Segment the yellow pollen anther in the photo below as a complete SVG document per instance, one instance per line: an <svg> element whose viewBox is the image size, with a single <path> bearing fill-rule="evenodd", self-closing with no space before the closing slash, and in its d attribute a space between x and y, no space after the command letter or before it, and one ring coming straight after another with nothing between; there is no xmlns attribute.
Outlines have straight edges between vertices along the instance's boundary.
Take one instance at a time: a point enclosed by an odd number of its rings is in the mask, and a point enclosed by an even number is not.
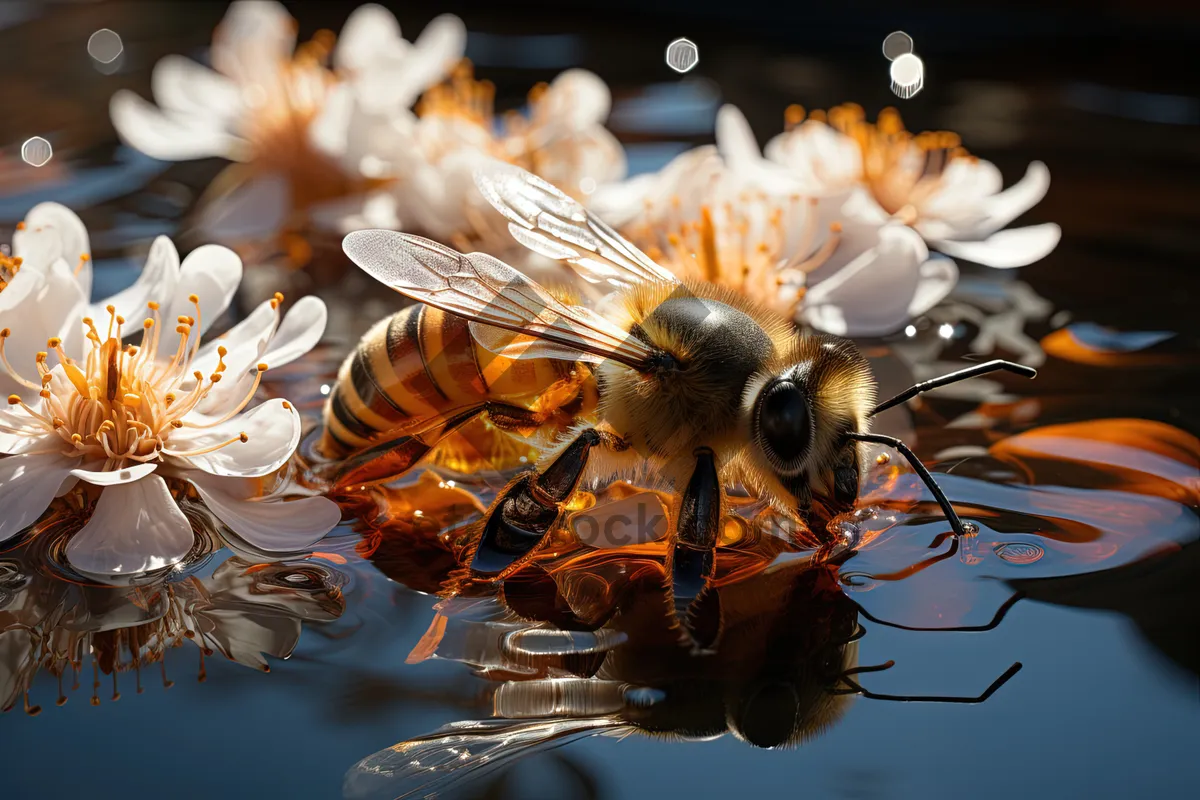
<svg viewBox="0 0 1200 800"><path fill-rule="evenodd" d="M18 395L14 394L7 398L9 405L17 405L21 403L21 399Z"/></svg>
<svg viewBox="0 0 1200 800"><path fill-rule="evenodd" d="M181 420L174 420L171 422L171 426L177 429L181 428L185 425Z"/></svg>
<svg viewBox="0 0 1200 800"><path fill-rule="evenodd" d="M9 328L5 328L0 331L0 338L6 338L10 336L11 332Z"/></svg>
<svg viewBox="0 0 1200 800"><path fill-rule="evenodd" d="M223 346L219 346L217 350L219 357L223 358L228 354L228 350Z"/></svg>
<svg viewBox="0 0 1200 800"><path fill-rule="evenodd" d="M80 260L86 262L90 260L90 255L86 253L84 253L79 256Z"/></svg>
<svg viewBox="0 0 1200 800"><path fill-rule="evenodd" d="M144 321L143 326L146 330L152 328L154 324L154 320L147 317Z"/></svg>
<svg viewBox="0 0 1200 800"><path fill-rule="evenodd" d="M199 303L199 297L195 294L190 294L188 297L188 301L194 304Z"/></svg>
<svg viewBox="0 0 1200 800"><path fill-rule="evenodd" d="M260 372L266 372L269 366L265 363L259 363L257 366L257 370Z"/></svg>
<svg viewBox="0 0 1200 800"><path fill-rule="evenodd" d="M19 221L16 226L16 230L25 230L27 226L25 222L23 221Z"/></svg>
<svg viewBox="0 0 1200 800"><path fill-rule="evenodd" d="M248 442L248 435L244 432L243 432L239 434L239 438L242 443L244 443Z"/></svg>
<svg viewBox="0 0 1200 800"><path fill-rule="evenodd" d="M160 308L160 304L154 301L151 301L146 304L148 308L153 311L158 311Z"/></svg>
<svg viewBox="0 0 1200 800"><path fill-rule="evenodd" d="M115 306L114 306L110 304L105 307L106 312L110 314L110 315L115 314Z"/></svg>

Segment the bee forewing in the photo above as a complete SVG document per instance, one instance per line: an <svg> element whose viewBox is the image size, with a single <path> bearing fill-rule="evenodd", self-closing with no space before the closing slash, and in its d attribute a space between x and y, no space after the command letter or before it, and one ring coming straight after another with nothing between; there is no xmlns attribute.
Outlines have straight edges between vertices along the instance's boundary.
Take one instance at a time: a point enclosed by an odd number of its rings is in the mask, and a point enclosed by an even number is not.
<svg viewBox="0 0 1200 800"><path fill-rule="evenodd" d="M479 323L533 336L603 359L612 359L638 369L655 353L648 345L584 307L568 305L554 298L545 289L504 262L482 253L462 254L423 237L384 230L364 230L349 234L343 241L344 252L364 271L408 297Z"/></svg>
<svg viewBox="0 0 1200 800"><path fill-rule="evenodd" d="M588 282L624 286L645 282L678 283L677 278L669 271L660 266L576 201L543 179L510 165L497 162L493 166L476 171L475 180L485 198L510 221L509 230L515 239L529 249L543 256L569 264Z"/></svg>
<svg viewBox="0 0 1200 800"><path fill-rule="evenodd" d="M627 726L612 717L589 719L544 719L515 721L499 719L453 723L434 732L384 749L360 761L347 772L343 782L343 797L347 800L400 800L411 797L425 797L450 787L467 778L479 777L518 760L587 736L627 730Z"/></svg>

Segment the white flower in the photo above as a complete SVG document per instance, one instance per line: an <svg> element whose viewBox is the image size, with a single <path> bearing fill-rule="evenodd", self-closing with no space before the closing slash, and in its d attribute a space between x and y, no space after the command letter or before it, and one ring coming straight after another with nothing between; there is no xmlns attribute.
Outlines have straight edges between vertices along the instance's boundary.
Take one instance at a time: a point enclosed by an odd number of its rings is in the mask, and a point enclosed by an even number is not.
<svg viewBox="0 0 1200 800"><path fill-rule="evenodd" d="M306 215L370 190L374 184L360 161L367 147L359 138L376 129L348 113L355 96L365 103L362 114L405 113L422 90L442 79L462 55L466 36L461 21L448 15L434 20L413 45L404 40L394 16L378 5L363 5L349 17L335 46L333 33L321 30L311 41L296 47L295 21L279 2L235 1L212 37L211 70L181 56L169 56L156 63L151 84L158 108L126 90L115 93L109 106L114 125L125 143L155 158L175 161L217 156L245 163L224 181L228 195L205 206L200 225L208 235L231 240L272 233L295 214Z"/></svg>
<svg viewBox="0 0 1200 800"><path fill-rule="evenodd" d="M743 115L730 105L717 114L717 148L702 147L680 155L659 172L600 188L592 207L656 259L681 276L722 284L823 331L845 336L874 336L891 332L943 299L954 286L958 270L949 259L931 259L919 234L881 213L859 189L819 197L793 175L763 158Z"/></svg>
<svg viewBox="0 0 1200 800"><path fill-rule="evenodd" d="M474 184L473 171L496 159L517 165L552 182L576 198L584 199L597 185L622 178L626 167L623 149L604 125L612 101L607 85L591 72L575 69L563 73L548 85L539 85L530 92L528 114L512 113L497 121L493 109L493 85L475 80L471 65L464 61L448 80L429 89L417 103L415 114L398 115L390 120L388 134L376 137L372 156L384 175L390 178L390 226L420 233L462 248L513 249L503 218L493 212ZM379 206L369 215L353 218L349 224L378 220Z"/></svg>
<svg viewBox="0 0 1200 800"><path fill-rule="evenodd" d="M67 545L67 557L81 572L128 575L179 562L193 546L193 531L174 498L189 485L235 534L261 550L290 551L305 548L336 526L340 515L334 503L314 496L292 501L263 497L267 477L287 463L300 439L299 413L284 400L273 400L248 409L267 365L282 366L306 352L318 342L327 320L323 302L303 297L281 322L278 297L266 303L219 340L201 346L201 334L228 306L243 274L240 258L222 246L206 245L195 250L181 263L171 240L159 236L137 283L105 302L103 317L90 313L78 282L62 279L64 256L86 246L86 231L70 211L58 205L50 209L59 224L41 224L33 213L14 243L17 252L26 253L13 282L0 295L0 360L6 380L25 390L12 393L0 421L0 507L0 542L9 539L37 521L55 498L74 489L88 501L89 520ZM148 308L139 346L125 344L126 319ZM28 267L54 257L46 273ZM49 332L39 348L29 337Z"/></svg>
<svg viewBox="0 0 1200 800"><path fill-rule="evenodd" d="M875 124L866 123L862 108L851 104L831 109L827 115L817 112L803 122L803 110L795 106L788 110L789 130L775 137L766 147L766 157L785 168L809 194L823 197L861 188L883 215L914 228L930 246L946 254L998 268L1022 267L1048 255L1059 242L1061 231L1053 222L1009 230L1002 229L1042 199L1049 186L1049 171L1042 162L1032 162L1022 180L1003 192L1000 171L991 163L965 154L957 135L945 132L908 133L895 109L884 109Z"/></svg>

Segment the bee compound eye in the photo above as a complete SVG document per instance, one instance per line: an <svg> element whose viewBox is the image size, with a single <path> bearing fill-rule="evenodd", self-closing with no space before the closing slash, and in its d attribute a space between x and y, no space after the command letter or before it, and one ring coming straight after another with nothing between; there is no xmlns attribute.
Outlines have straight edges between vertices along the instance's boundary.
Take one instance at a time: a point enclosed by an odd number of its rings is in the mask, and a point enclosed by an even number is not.
<svg viewBox="0 0 1200 800"><path fill-rule="evenodd" d="M797 461L807 452L811 438L811 416L807 395L801 387L789 380L778 380L765 387L760 395L758 418L759 441L767 455L774 460L778 468L785 468Z"/></svg>
<svg viewBox="0 0 1200 800"><path fill-rule="evenodd" d="M755 688L745 699L737 725L743 738L753 746L768 749L781 746L789 742L797 727L799 719L799 699L795 690L791 685L783 682L770 682Z"/></svg>

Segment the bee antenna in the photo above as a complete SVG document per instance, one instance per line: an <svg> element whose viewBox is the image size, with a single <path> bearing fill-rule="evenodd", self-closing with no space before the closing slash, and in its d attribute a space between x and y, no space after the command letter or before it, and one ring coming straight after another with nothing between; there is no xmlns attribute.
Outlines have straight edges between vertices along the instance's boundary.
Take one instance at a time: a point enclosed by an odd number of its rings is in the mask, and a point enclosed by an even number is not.
<svg viewBox="0 0 1200 800"><path fill-rule="evenodd" d="M931 492L947 519L956 536L968 536L961 520L944 493L933 477L913 451L897 438L876 434L857 432L848 432L845 437L852 440L889 446L904 456Z"/></svg>
<svg viewBox="0 0 1200 800"><path fill-rule="evenodd" d="M1023 665L1019 662L1015 662L981 694L976 697L946 696L933 696L877 694L866 689L845 673L839 679L850 688L834 690L833 694L858 694L871 699L901 702L932 702L945 703L976 704L984 702L992 696L997 690L1022 669Z"/></svg>
<svg viewBox="0 0 1200 800"><path fill-rule="evenodd" d="M872 615L858 603L852 600L858 608L859 613L862 617L875 624L902 630L918 632L981 632L991 630L998 626L1012 607L1026 595L1022 592L1015 592L997 611L991 621L983 625L969 626L939 627L926 627L908 626L880 619Z"/></svg>
<svg viewBox="0 0 1200 800"><path fill-rule="evenodd" d="M917 384L875 407L869 416L873 416L902 403L924 392L975 377L997 371L1007 371L1031 379L1037 376L1037 371L1031 367L1003 360L995 360L970 367Z"/></svg>

